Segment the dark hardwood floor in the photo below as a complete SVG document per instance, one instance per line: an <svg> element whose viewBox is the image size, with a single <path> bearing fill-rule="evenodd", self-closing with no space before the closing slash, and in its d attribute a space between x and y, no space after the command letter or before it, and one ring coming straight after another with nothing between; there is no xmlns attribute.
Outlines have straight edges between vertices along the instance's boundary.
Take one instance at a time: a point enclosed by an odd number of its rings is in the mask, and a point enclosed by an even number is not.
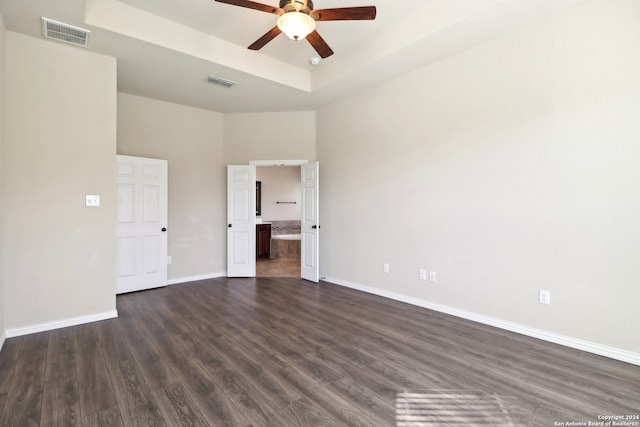
<svg viewBox="0 0 640 427"><path fill-rule="evenodd" d="M292 278L229 279L222 278L117 296L118 319L8 339L0 355L0 426L199 426L546 426L568 425L568 421L597 422L600 416L640 414L640 368L464 320L325 283L318 285Z"/></svg>

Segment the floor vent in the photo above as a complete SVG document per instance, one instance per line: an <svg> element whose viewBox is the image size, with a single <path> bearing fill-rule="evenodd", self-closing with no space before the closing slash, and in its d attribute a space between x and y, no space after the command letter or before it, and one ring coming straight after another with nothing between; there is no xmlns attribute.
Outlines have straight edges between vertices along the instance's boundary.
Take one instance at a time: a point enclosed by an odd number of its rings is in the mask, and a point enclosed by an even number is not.
<svg viewBox="0 0 640 427"><path fill-rule="evenodd" d="M87 48L88 42L90 31L88 30L73 26L43 17L42 18L42 25L43 37L56 40Z"/></svg>
<svg viewBox="0 0 640 427"><path fill-rule="evenodd" d="M230 88L238 84L236 82L218 77L212 75L208 75L207 82L221 86L226 88Z"/></svg>

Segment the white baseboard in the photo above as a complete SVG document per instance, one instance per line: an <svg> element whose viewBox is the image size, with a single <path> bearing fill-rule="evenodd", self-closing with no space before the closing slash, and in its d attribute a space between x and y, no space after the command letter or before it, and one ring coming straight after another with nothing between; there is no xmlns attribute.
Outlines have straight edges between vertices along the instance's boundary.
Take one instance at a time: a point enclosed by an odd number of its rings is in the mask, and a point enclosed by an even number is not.
<svg viewBox="0 0 640 427"><path fill-rule="evenodd" d="M117 309L105 312L91 315L72 318L49 322L40 323L22 327L6 329L6 338L9 338L41 332L88 323L115 318L118 317Z"/></svg>
<svg viewBox="0 0 640 427"><path fill-rule="evenodd" d="M190 282L210 279L222 277L226 277L226 271L220 272L201 275L190 276L172 279L168 280L167 284L172 285Z"/></svg>
<svg viewBox="0 0 640 427"><path fill-rule="evenodd" d="M324 277L324 281L383 297L451 315L461 318L484 324L557 344L640 366L640 354L621 349L566 336L484 315L404 295L358 284L332 277Z"/></svg>
<svg viewBox="0 0 640 427"><path fill-rule="evenodd" d="M0 351L2 350L4 343L6 339L5 333L4 331L0 331Z"/></svg>

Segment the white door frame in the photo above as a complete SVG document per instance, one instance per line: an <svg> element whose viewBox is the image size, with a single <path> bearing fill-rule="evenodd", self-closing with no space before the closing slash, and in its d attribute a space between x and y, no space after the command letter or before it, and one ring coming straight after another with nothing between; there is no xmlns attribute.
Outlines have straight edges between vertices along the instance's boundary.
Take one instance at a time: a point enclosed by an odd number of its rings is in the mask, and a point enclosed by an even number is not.
<svg viewBox="0 0 640 427"><path fill-rule="evenodd" d="M153 288L167 285L167 257L168 241L167 236L168 208L168 160L120 155L116 155L116 180L118 191L118 212L116 220L116 249L117 254L116 287L116 294Z"/></svg>
<svg viewBox="0 0 640 427"><path fill-rule="evenodd" d="M308 160L251 160L248 165L259 166L302 166L311 162ZM303 260L301 256L301 278L302 274ZM255 267L255 257L252 257L253 261ZM301 192L304 190L301 185ZM319 249L319 243L318 246Z"/></svg>
<svg viewBox="0 0 640 427"><path fill-rule="evenodd" d="M307 160L253 160L249 161L249 165L260 166L301 166L310 162Z"/></svg>
<svg viewBox="0 0 640 427"><path fill-rule="evenodd" d="M319 237L320 233L319 206L319 162L315 161L301 166L301 198L302 202L301 229L301 278L318 283L320 278L319 271Z"/></svg>
<svg viewBox="0 0 640 427"><path fill-rule="evenodd" d="M256 195L255 191L256 183L256 167L252 165L227 165L227 219L228 223L227 234L227 277L256 277L255 245L256 225L255 205Z"/></svg>

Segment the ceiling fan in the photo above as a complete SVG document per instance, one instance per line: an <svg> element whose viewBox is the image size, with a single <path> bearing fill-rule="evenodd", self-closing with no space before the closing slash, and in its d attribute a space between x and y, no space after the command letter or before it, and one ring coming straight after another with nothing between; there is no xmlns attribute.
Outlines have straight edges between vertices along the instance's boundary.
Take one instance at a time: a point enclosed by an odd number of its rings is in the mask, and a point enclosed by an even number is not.
<svg viewBox="0 0 640 427"><path fill-rule="evenodd" d="M290 39L297 40L306 38L312 46L322 58L327 58L334 53L325 41L315 29L317 21L360 20L373 20L376 16L376 6L353 7L322 9L314 9L312 0L280 0L279 7L272 6L247 0L214 0L219 2L274 14L279 16L277 25L253 43L248 48L254 50L259 50L281 33L284 32Z"/></svg>

